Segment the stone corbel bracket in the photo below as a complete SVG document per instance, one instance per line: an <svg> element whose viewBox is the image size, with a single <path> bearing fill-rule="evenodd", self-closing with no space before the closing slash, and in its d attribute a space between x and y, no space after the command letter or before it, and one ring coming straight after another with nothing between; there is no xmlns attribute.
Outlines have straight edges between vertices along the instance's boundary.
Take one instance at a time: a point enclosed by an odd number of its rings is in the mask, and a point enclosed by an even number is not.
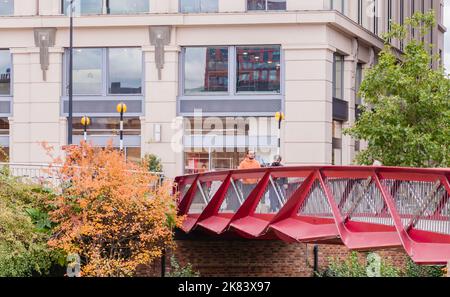
<svg viewBox="0 0 450 297"><path fill-rule="evenodd" d="M46 72L48 71L50 62L49 59L49 47L54 47L55 43L56 32L56 28L35 28L34 31L35 46L40 48L40 63L43 75L43 81L47 81Z"/></svg>
<svg viewBox="0 0 450 297"><path fill-rule="evenodd" d="M155 61L156 67L158 71L158 80L162 80L162 69L164 68L165 60L165 49L164 47L170 44L171 36L171 26L151 26L150 29L150 41L151 45L155 46Z"/></svg>

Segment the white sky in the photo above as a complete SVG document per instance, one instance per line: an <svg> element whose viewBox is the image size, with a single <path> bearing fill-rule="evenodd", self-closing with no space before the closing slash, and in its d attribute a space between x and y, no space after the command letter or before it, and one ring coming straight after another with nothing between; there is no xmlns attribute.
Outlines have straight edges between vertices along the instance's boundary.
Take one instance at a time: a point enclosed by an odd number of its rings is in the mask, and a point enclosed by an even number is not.
<svg viewBox="0 0 450 297"><path fill-rule="evenodd" d="M445 54L444 60L446 67L447 71L450 75L450 0L444 0L445 7L444 10L444 25L446 26L447 30L445 34L445 42L444 40Z"/></svg>

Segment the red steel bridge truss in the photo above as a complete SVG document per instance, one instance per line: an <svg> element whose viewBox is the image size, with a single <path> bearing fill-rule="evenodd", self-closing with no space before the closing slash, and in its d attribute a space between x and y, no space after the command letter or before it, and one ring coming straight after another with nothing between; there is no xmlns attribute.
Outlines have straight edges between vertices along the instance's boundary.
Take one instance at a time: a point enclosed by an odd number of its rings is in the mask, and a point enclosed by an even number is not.
<svg viewBox="0 0 450 297"><path fill-rule="evenodd" d="M383 167L358 167L310 166L308 167L288 167L266 168L251 170L233 170L181 176L175 179L175 190L178 197L179 214L186 216L182 229L187 233L196 230L202 230L217 236L237 236L250 239L278 239L291 243L297 242L343 244L352 250L373 250L394 247L402 247L415 263L430 264L443 264L450 261L450 169L426 169Z"/></svg>

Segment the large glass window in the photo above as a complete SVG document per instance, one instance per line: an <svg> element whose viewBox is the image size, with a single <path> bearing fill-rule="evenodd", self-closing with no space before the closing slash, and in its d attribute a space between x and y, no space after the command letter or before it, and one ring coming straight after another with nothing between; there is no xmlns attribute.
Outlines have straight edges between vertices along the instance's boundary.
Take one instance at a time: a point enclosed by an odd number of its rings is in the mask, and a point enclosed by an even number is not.
<svg viewBox="0 0 450 297"><path fill-rule="evenodd" d="M90 14L102 14L103 12L103 0L75 0L73 6L73 10L74 14L79 14L83 15ZM64 13L69 16L70 12L69 8L71 0L63 0L63 5Z"/></svg>
<svg viewBox="0 0 450 297"><path fill-rule="evenodd" d="M96 48L86 48L84 49L75 49L73 52L73 93L77 95L101 95L102 91L102 69L103 59L102 57L103 53L102 49Z"/></svg>
<svg viewBox="0 0 450 297"><path fill-rule="evenodd" d="M14 0L0 0L0 16L7 16L14 15Z"/></svg>
<svg viewBox="0 0 450 297"><path fill-rule="evenodd" d="M107 49L99 48L78 48L73 50L73 91L74 95L95 95L99 96L109 94L113 95L118 94L142 94L142 51L138 48L111 48ZM105 90L104 81L106 78L107 90Z"/></svg>
<svg viewBox="0 0 450 297"><path fill-rule="evenodd" d="M218 0L180 0L180 11L183 13L197 13L214 12L218 12Z"/></svg>
<svg viewBox="0 0 450 297"><path fill-rule="evenodd" d="M0 95L10 95L11 93L11 56L9 50L0 50Z"/></svg>
<svg viewBox="0 0 450 297"><path fill-rule="evenodd" d="M251 11L260 10L286 10L286 0L247 0L247 10Z"/></svg>
<svg viewBox="0 0 450 297"><path fill-rule="evenodd" d="M114 14L131 14L136 13L149 12L149 0L74 0L74 14L88 15L89 14L101 14L105 13ZM66 15L70 15L69 6L71 0L62 0L63 4L63 10Z"/></svg>
<svg viewBox="0 0 450 297"><path fill-rule="evenodd" d="M245 156L246 150L250 148L256 150L257 154L256 159L262 164L271 163L276 152L277 140L273 135L276 135L277 124L274 118L259 117L255 118L235 117L206 117L202 118L186 117L183 122L184 126L185 169L185 173L194 173L206 171L234 169L238 168L239 164Z"/></svg>
<svg viewBox="0 0 450 297"><path fill-rule="evenodd" d="M208 92L228 92L228 47L193 47L191 48L186 48L184 57L185 61L184 66L184 88L185 94L196 94Z"/></svg>
<svg viewBox="0 0 450 297"><path fill-rule="evenodd" d="M109 0L108 3L109 7L108 8L108 13L115 14L129 14L134 13L149 12L149 0Z"/></svg>
<svg viewBox="0 0 450 297"><path fill-rule="evenodd" d="M92 117L91 122L88 128L88 141L92 141L96 145L101 146L110 139L118 138L120 130L120 122L118 118L100 117ZM134 117L132 118L124 118L124 151L128 160L133 161L140 161L141 155L141 149L139 145L128 139L128 137L135 137L141 135L141 123L140 118ZM83 136L84 128L81 124L81 118L73 118L73 135L81 139L81 136ZM106 141L99 141L102 139Z"/></svg>
<svg viewBox="0 0 450 297"><path fill-rule="evenodd" d="M142 53L140 49L136 48L111 48L109 51L109 94L142 94Z"/></svg>
<svg viewBox="0 0 450 297"><path fill-rule="evenodd" d="M333 97L339 99L343 99L343 86L344 64L344 58L342 55L336 54L334 56L334 65L333 82Z"/></svg>
<svg viewBox="0 0 450 297"><path fill-rule="evenodd" d="M280 49L277 45L276 47L237 47L237 92L269 92L280 93L280 67Z"/></svg>

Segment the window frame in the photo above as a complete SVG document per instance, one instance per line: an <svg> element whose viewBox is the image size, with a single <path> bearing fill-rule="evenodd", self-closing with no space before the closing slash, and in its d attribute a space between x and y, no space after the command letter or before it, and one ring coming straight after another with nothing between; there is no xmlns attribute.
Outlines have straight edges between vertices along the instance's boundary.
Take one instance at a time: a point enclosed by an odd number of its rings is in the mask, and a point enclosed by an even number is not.
<svg viewBox="0 0 450 297"><path fill-rule="evenodd" d="M187 99L194 98L203 98L207 97L211 98L224 99L237 98L247 98L253 96L259 97L263 96L280 97L284 95L284 79L285 75L284 56L281 45L277 44L266 44L262 45L235 45L231 46L227 45L191 46L182 46L180 54L179 82L179 91L180 97ZM207 47L228 47L228 92L206 92L198 94L185 94L185 49L190 48L204 48ZM258 47L262 48L267 47L279 47L280 55L280 92L262 91L258 91L254 92L250 91L240 92L237 91L238 66L237 57L237 48Z"/></svg>
<svg viewBox="0 0 450 297"><path fill-rule="evenodd" d="M253 10L249 9L248 0L246 0L246 12L251 12L255 13L260 12L269 12L273 11L276 12L280 12L287 11L287 0L284 1L285 4L286 2L286 9L269 9L268 6L268 1L270 0L264 0L265 2L265 9L263 10Z"/></svg>
<svg viewBox="0 0 450 297"><path fill-rule="evenodd" d="M213 1L217 1L217 11L205 11L199 10L201 11L187 12L183 12L182 9L182 4L183 0L178 0L178 12L183 14L187 14L204 13L218 13L219 11L219 0L210 0ZM197 1L202 1L200 0L194 0Z"/></svg>
<svg viewBox="0 0 450 297"><path fill-rule="evenodd" d="M143 47L133 46L128 47L78 47L73 49L102 49L102 90L101 94L73 94L73 101L115 101L119 100L124 102L140 100L142 105L141 107L142 111L141 113L133 113L131 112L127 113L127 117L142 116L145 111L145 101L144 99L146 91L145 75L145 52L142 48ZM142 70L141 77L141 94L109 94L109 87L108 83L109 75L109 63L108 59L109 57L108 53L110 48L134 48L141 49L142 54L141 59ZM68 112L64 112L64 104L68 99L69 57L69 49L65 47L62 69L63 67L63 82L61 86L62 90L61 91L61 115L66 116ZM80 114L74 112L73 117L81 116L104 117L117 116L117 113L95 113L97 112Z"/></svg>
<svg viewBox="0 0 450 297"><path fill-rule="evenodd" d="M12 3L12 13L10 14L4 14L0 13L0 17L7 17L14 16L15 14L15 2L14 0L9 3Z"/></svg>

